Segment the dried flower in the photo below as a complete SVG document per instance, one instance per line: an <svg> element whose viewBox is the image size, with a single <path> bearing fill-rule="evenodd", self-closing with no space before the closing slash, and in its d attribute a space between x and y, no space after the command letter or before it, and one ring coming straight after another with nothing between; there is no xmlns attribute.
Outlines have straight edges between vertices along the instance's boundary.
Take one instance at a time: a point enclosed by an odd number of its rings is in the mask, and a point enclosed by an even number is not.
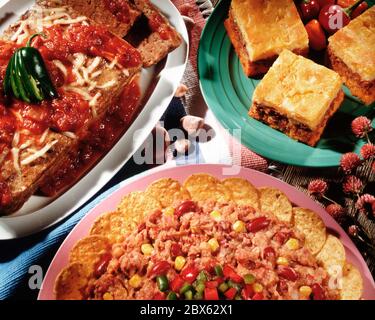
<svg viewBox="0 0 375 320"><path fill-rule="evenodd" d="M327 182L321 179L317 179L310 181L310 182L308 186L308 191L309 193L319 197L324 196L325 193L327 192L328 188Z"/></svg>
<svg viewBox="0 0 375 320"><path fill-rule="evenodd" d="M350 173L360 165L361 161L358 155L354 153L347 153L342 156L340 163L341 168L343 169L344 173L348 174Z"/></svg>
<svg viewBox="0 0 375 320"><path fill-rule="evenodd" d="M371 120L366 117L362 116L360 116L353 120L351 124L352 131L358 138L362 138L366 136L366 134L372 130L371 124Z"/></svg>
<svg viewBox="0 0 375 320"><path fill-rule="evenodd" d="M356 203L356 207L361 213L365 213L373 212L373 205L375 202L375 197L369 194L365 194L361 196L360 196Z"/></svg>
<svg viewBox="0 0 375 320"><path fill-rule="evenodd" d="M343 191L348 194L358 194L362 191L363 187L363 183L362 182L358 177L351 175L346 177L343 183Z"/></svg>
<svg viewBox="0 0 375 320"><path fill-rule="evenodd" d="M334 203L332 204L331 204L326 207L326 211L336 220L340 222L344 217L345 215L345 210L341 205Z"/></svg>
<svg viewBox="0 0 375 320"><path fill-rule="evenodd" d="M372 158L375 157L375 145L368 143L369 144L365 144L361 149L361 154L364 160L367 160Z"/></svg>
<svg viewBox="0 0 375 320"><path fill-rule="evenodd" d="M357 237L359 233L360 230L358 226L356 225L351 225L350 227L349 225L348 231L349 235L353 237Z"/></svg>

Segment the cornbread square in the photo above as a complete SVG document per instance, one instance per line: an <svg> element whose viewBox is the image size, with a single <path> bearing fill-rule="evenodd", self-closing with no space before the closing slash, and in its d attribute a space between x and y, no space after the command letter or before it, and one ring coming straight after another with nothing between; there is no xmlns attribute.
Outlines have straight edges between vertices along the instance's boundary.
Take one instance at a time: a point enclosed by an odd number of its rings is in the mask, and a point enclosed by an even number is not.
<svg viewBox="0 0 375 320"><path fill-rule="evenodd" d="M334 70L339 73L345 83L350 90L352 94L362 100L365 104L370 105L375 101L375 5L352 21L345 27L334 34L329 40L328 53L331 65Z"/></svg>
<svg viewBox="0 0 375 320"><path fill-rule="evenodd" d="M309 42L307 33L301 20L293 0L270 0L266 1L252 0L232 0L228 18L225 22L225 26L229 37L239 57L246 75L253 76L266 73L280 53L284 49L288 49L298 54L307 55Z"/></svg>
<svg viewBox="0 0 375 320"><path fill-rule="evenodd" d="M297 55L288 50L284 50L257 87L254 92L252 106L249 114L253 118L263 122L271 127L280 131L292 138L314 147L319 140L325 128L328 121L339 108L344 98L344 94L341 88L342 84L340 77L337 73L306 58Z"/></svg>

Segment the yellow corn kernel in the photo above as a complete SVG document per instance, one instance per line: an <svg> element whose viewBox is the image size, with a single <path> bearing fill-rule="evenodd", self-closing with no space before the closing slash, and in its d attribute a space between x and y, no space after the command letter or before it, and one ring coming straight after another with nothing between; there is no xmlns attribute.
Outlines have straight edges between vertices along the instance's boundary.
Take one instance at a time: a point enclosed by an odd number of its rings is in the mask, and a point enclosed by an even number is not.
<svg viewBox="0 0 375 320"><path fill-rule="evenodd" d="M103 296L103 300L113 300L113 297L111 293L106 292Z"/></svg>
<svg viewBox="0 0 375 320"><path fill-rule="evenodd" d="M240 233L244 232L246 231L246 227L244 223L245 222L240 221L236 221L233 225L232 227L235 232Z"/></svg>
<svg viewBox="0 0 375 320"><path fill-rule="evenodd" d="M220 245L219 244L217 240L218 239L213 238L209 240L208 243L212 252L213 252L217 251Z"/></svg>
<svg viewBox="0 0 375 320"><path fill-rule="evenodd" d="M129 281L129 285L134 288L136 288L140 287L142 280L142 278L137 274L135 274L135 275L131 277Z"/></svg>
<svg viewBox="0 0 375 320"><path fill-rule="evenodd" d="M289 263L288 259L284 257L279 257L276 262L278 265L282 265L287 266Z"/></svg>
<svg viewBox="0 0 375 320"><path fill-rule="evenodd" d="M301 296L306 298L310 296L312 292L312 290L310 286L302 286L299 288L299 292Z"/></svg>
<svg viewBox="0 0 375 320"><path fill-rule="evenodd" d="M259 293L261 293L263 290L263 286L259 283L255 283L254 282L253 287L254 292Z"/></svg>
<svg viewBox="0 0 375 320"><path fill-rule="evenodd" d="M141 249L142 253L147 256L151 255L154 249L152 245L150 244L142 244Z"/></svg>
<svg viewBox="0 0 375 320"><path fill-rule="evenodd" d="M295 250L299 249L299 242L298 240L294 238L290 238L286 243L286 246L291 250Z"/></svg>
<svg viewBox="0 0 375 320"><path fill-rule="evenodd" d="M174 216L175 210L173 207L168 207L164 209L164 215L167 216Z"/></svg>
<svg viewBox="0 0 375 320"><path fill-rule="evenodd" d="M216 221L220 221L221 219L221 213L219 211L215 210L210 213L211 218L215 220Z"/></svg>
<svg viewBox="0 0 375 320"><path fill-rule="evenodd" d="M182 256L177 256L175 260L175 265L174 263L175 268L177 271L181 271L185 265L186 263L186 259Z"/></svg>

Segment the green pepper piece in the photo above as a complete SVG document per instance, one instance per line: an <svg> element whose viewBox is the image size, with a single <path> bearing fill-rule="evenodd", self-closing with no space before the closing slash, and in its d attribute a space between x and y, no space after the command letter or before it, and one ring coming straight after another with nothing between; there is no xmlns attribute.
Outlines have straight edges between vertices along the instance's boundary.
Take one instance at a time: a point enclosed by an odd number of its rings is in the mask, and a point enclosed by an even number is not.
<svg viewBox="0 0 375 320"><path fill-rule="evenodd" d="M216 265L214 268L215 274L220 277L223 277L223 271L221 266L220 265Z"/></svg>
<svg viewBox="0 0 375 320"><path fill-rule="evenodd" d="M193 292L190 290L184 293L186 301L187 300L192 300L193 298Z"/></svg>
<svg viewBox="0 0 375 320"><path fill-rule="evenodd" d="M163 292L167 291L169 287L169 285L167 277L164 275L160 276L157 276L156 279L157 284L160 291Z"/></svg>
<svg viewBox="0 0 375 320"><path fill-rule="evenodd" d="M11 63L11 73L10 80L13 93L14 97L18 99L22 98L21 97L18 86L17 87L16 77L15 62L15 58L13 55L13 58L10 63Z"/></svg>
<svg viewBox="0 0 375 320"><path fill-rule="evenodd" d="M252 284L254 283L256 279L254 275L250 274L247 274L243 277L244 279L245 284Z"/></svg>
<svg viewBox="0 0 375 320"><path fill-rule="evenodd" d="M15 66L18 77L19 78L21 82L21 86L23 89L26 96L27 97L25 97L21 99L29 103L33 101L40 101L43 99L38 99L36 98L40 95L35 95L34 92L32 85L30 83L30 78L26 71L26 68L23 61L21 56L18 50L15 55Z"/></svg>
<svg viewBox="0 0 375 320"><path fill-rule="evenodd" d="M6 74L4 80L4 85L3 83L4 88L4 92L5 96L10 97L12 94L11 78L12 68L12 60L14 59L14 55L13 55L10 60L7 67L6 72Z"/></svg>
<svg viewBox="0 0 375 320"><path fill-rule="evenodd" d="M218 288L220 292L224 293L225 292L227 291L229 287L227 283L224 282L220 284Z"/></svg>
<svg viewBox="0 0 375 320"><path fill-rule="evenodd" d="M196 292L194 296L194 299L197 300L202 300L203 298L203 292Z"/></svg>
<svg viewBox="0 0 375 320"><path fill-rule="evenodd" d="M39 87L42 89L43 93L51 98L57 98L58 94L52 83L43 59L40 53L37 49L31 47L28 47L20 49L20 53L27 67L27 71L33 78L39 82Z"/></svg>
<svg viewBox="0 0 375 320"><path fill-rule="evenodd" d="M197 292L201 292L203 293L205 288L205 284L203 282L199 282L195 288Z"/></svg>
<svg viewBox="0 0 375 320"><path fill-rule="evenodd" d="M207 281L207 276L205 272L206 271L201 271L198 276L197 279L198 281L205 282Z"/></svg>
<svg viewBox="0 0 375 320"><path fill-rule="evenodd" d="M177 300L177 296L175 292L169 292L169 294L168 294L166 299L169 300Z"/></svg>
<svg viewBox="0 0 375 320"><path fill-rule="evenodd" d="M184 294L186 292L190 290L192 290L192 286L189 284L187 283L186 282L180 290L180 294Z"/></svg>
<svg viewBox="0 0 375 320"><path fill-rule="evenodd" d="M234 288L238 291L236 292L240 292L242 288L240 284L239 286L239 284L232 281L233 280L228 280L227 284L229 287L230 288Z"/></svg>

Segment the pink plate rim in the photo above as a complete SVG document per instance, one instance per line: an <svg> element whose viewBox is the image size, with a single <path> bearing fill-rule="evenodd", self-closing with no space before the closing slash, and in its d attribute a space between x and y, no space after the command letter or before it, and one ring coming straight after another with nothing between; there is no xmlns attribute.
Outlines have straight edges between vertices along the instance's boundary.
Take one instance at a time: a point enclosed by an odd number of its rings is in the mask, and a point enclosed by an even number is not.
<svg viewBox="0 0 375 320"><path fill-rule="evenodd" d="M60 247L50 265L42 285L38 298L40 300L54 300L54 295L53 291L55 279L63 268L68 264L69 253L74 244L80 239L86 236L95 219L102 214L110 211L116 208L122 197L132 191L144 191L148 185L154 181L166 177L175 179L182 182L190 175L196 173L204 173L211 174L220 179L231 177L239 177L247 179L257 187L268 186L277 188L283 191L295 205L313 210L321 216L329 232L340 238L345 248L347 256L347 260L359 268L363 278L364 289L363 298L369 300L375 300L375 283L366 263L355 245L346 233L324 209L307 195L294 187L278 179L263 173L247 168L218 164L197 164L192 165L172 167L164 166L150 170L120 183L120 187L86 214L86 215L75 227L67 237ZM224 171L230 169L234 169L232 174L226 175Z"/></svg>

